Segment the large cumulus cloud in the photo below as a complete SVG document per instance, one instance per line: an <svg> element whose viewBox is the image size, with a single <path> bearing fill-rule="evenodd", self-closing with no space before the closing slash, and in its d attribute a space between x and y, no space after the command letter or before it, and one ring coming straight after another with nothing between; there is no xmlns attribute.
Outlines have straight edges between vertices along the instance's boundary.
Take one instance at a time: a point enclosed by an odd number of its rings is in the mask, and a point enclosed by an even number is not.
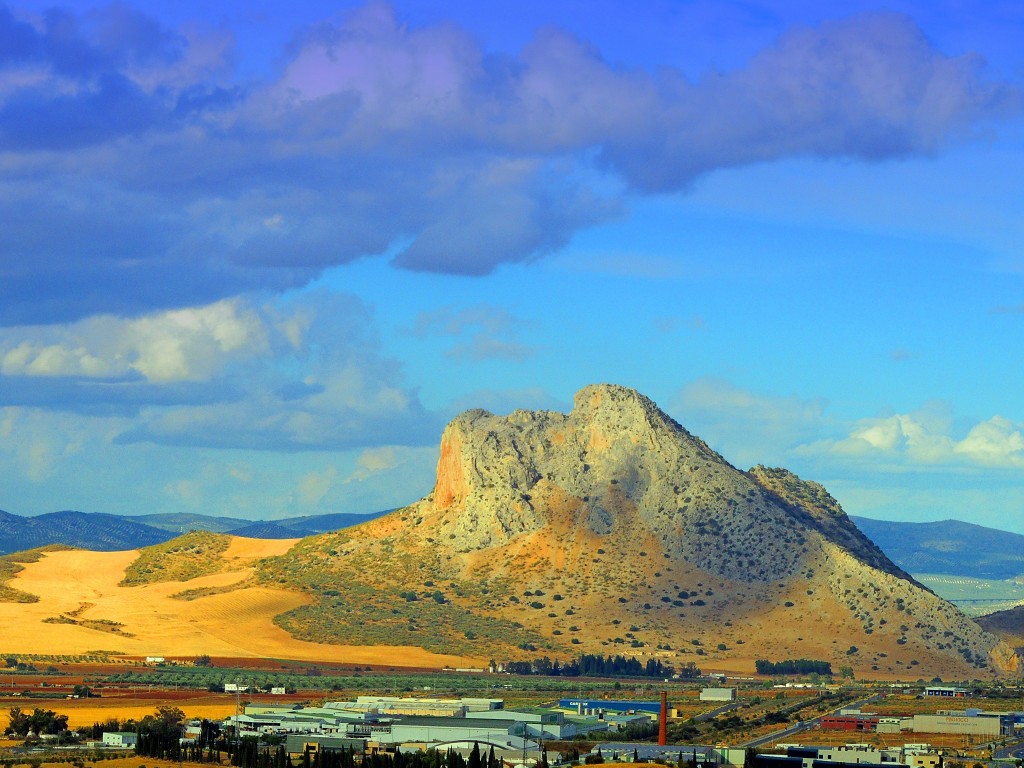
<svg viewBox="0 0 1024 768"><path fill-rule="evenodd" d="M169 29L121 6L80 16L56 12L37 17L0 6L0 289L0 323L66 321L100 311L127 313L210 302L244 291L300 285L327 267L397 247L394 264L407 269L475 275L542 256L566 244L576 231L620 214L629 195L684 190L699 176L719 169L795 156L841 157L869 161L937 151L981 122L1017 109L1017 90L985 79L981 61L974 55L950 56L935 49L910 18L875 14L790 31L740 69L690 79L671 67L654 72L609 64L593 47L556 29L543 29L515 56L490 54L455 24L406 27L387 5L374 4L299 32L273 79L245 83L232 76L230 36Z"/></svg>
<svg viewBox="0 0 1024 768"><path fill-rule="evenodd" d="M384 445L422 446L435 444L442 425L440 416L423 408L416 391L404 384L400 364L381 354L372 312L355 296L314 291L297 297L259 302L252 298L225 299L209 305L156 312L138 317L96 316L74 323L0 328L0 409L64 411L105 418L119 425L111 439L120 444L146 442L158 444L263 450L341 450Z"/></svg>

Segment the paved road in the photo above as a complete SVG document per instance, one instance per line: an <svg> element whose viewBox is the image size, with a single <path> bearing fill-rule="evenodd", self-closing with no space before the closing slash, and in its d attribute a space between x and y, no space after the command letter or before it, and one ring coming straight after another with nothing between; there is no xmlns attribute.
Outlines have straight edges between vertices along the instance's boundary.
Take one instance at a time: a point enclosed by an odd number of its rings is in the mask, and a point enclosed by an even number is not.
<svg viewBox="0 0 1024 768"><path fill-rule="evenodd" d="M823 715L821 717L799 722L782 730L752 740L739 746L746 748L755 748L779 741L787 741L792 737L816 727L820 724L821 718L827 715ZM875 694L861 700L845 704L828 715L838 715L842 709L859 708L880 698L881 694Z"/></svg>
<svg viewBox="0 0 1024 768"><path fill-rule="evenodd" d="M692 722L697 723L703 722L724 713L737 709L746 703L742 701L737 701L722 706L708 712L703 713L692 718Z"/></svg>
<svg viewBox="0 0 1024 768"><path fill-rule="evenodd" d="M1024 739L993 751L993 757L998 759L1001 758L1009 758L1024 759Z"/></svg>

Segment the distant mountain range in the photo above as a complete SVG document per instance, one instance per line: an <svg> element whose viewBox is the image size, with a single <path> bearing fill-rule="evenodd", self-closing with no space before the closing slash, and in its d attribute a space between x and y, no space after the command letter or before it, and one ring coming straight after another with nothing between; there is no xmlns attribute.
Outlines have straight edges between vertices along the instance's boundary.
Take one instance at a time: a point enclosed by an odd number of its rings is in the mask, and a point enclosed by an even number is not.
<svg viewBox="0 0 1024 768"><path fill-rule="evenodd" d="M160 544L191 530L201 530L253 538L278 539L299 538L353 526L383 515L386 511L367 514L338 513L296 517L272 521L255 521L237 518L188 514L160 514L129 516L73 511L60 511L32 517L19 516L0 510L0 555L31 549L51 544L61 544L96 551L118 551Z"/></svg>
<svg viewBox="0 0 1024 768"><path fill-rule="evenodd" d="M300 538L351 527L387 514L390 510L366 514L340 513L295 517L269 521L256 521L240 518L183 513L129 516L75 511L60 511L32 517L19 516L0 510L0 555L52 544L59 544L97 551L116 551L160 544L193 529L253 538L276 539ZM954 520L920 523L896 522L849 516L858 528L904 571L915 574L939 574L972 578L1004 580L1024 576L1024 535L1017 534Z"/></svg>
<svg viewBox="0 0 1024 768"><path fill-rule="evenodd" d="M856 525L898 565L906 571L917 574L941 574L983 579L1007 580L1024 575L1024 535L1012 533L955 520L921 523L891 522L851 516Z"/></svg>

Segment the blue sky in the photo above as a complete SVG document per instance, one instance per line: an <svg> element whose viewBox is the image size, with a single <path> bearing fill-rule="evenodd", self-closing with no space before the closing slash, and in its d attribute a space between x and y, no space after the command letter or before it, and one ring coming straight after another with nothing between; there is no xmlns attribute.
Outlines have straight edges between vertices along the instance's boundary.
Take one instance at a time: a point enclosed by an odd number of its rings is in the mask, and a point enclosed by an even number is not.
<svg viewBox="0 0 1024 768"><path fill-rule="evenodd" d="M0 7L0 506L27 515L68 508L129 514L189 511L257 518L391 508L429 491L442 427L459 409L569 408L576 389L599 380L636 387L738 466L781 465L826 485L850 513L897 520L963 519L1024 533L1024 389L1019 380L1024 294L1022 11L1017 3L648 2L307 2L286 10L277 2L48 3L25 0Z"/></svg>

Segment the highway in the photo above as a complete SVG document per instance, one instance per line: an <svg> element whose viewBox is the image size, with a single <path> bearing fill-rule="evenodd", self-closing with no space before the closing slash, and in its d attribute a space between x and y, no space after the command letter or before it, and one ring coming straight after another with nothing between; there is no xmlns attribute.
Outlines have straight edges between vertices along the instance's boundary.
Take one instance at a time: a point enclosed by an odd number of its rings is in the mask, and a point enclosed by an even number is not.
<svg viewBox="0 0 1024 768"><path fill-rule="evenodd" d="M742 701L735 701L712 710L695 716L691 718L691 722L696 723L700 723L741 707L746 703Z"/></svg>
<svg viewBox="0 0 1024 768"><path fill-rule="evenodd" d="M771 733L740 745L745 748L754 748L777 742L788 742L794 737L819 725L822 717L838 715L842 709L859 708L866 704L880 699L881 694L875 694L861 700L845 704L837 710L813 719L799 722L782 730Z"/></svg>

